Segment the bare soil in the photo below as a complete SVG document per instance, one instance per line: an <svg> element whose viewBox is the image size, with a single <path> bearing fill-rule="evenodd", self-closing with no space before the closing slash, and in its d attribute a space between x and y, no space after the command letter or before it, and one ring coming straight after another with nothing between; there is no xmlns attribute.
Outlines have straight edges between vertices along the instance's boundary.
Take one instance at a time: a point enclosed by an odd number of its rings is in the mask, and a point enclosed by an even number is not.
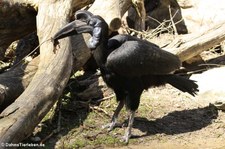
<svg viewBox="0 0 225 149"><path fill-rule="evenodd" d="M45 148L55 148L59 149L64 148L130 148L173 149L181 148L184 149L220 149L225 148L225 112L218 110L212 105L210 103L210 99L197 98L181 92L169 85L160 87L150 89L143 93L140 106L136 114L134 125L132 131L133 136L128 145L124 144L120 140L126 128L127 120L127 114L125 108L121 113L119 122L123 124L123 127L119 127L110 132L108 132L100 127L102 126L110 121L110 117L113 113L117 104L114 97L106 99L96 106L96 101L85 101L87 102L72 99L63 101L61 122L61 129L59 133L54 133L58 122L57 115L51 124L48 115L43 122L41 127L37 131L36 137L40 138L45 145Z"/></svg>
<svg viewBox="0 0 225 149"><path fill-rule="evenodd" d="M142 136L146 136L141 144L147 148L156 148L154 149L163 148L167 149L169 148L173 149L178 148L189 148L193 149L210 148L208 149L217 148L225 148L225 142L224 144L225 134L224 135L225 127L225 113L221 111L216 110L214 106L209 104L210 102L203 99L196 99L184 94L180 92L168 85L168 86L152 89L145 93L145 95L152 99L151 101L145 100L142 102L142 106L145 106L145 102L151 105L153 109L149 114L149 116L144 118L140 116L140 120L135 121L135 125L134 133L140 131L143 133ZM138 148L141 146L137 145L138 146L131 146L131 148Z"/></svg>

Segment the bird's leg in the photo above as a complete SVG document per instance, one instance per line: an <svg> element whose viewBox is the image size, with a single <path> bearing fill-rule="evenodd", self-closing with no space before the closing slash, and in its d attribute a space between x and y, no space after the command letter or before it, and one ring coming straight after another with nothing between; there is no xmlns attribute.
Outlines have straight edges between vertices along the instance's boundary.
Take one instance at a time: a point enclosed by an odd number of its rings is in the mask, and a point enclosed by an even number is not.
<svg viewBox="0 0 225 149"><path fill-rule="evenodd" d="M128 126L123 137L122 136L122 141L125 141L123 142L128 143L129 141L130 136L131 138L131 132L134 120L135 113L136 112L131 110L129 114Z"/></svg>
<svg viewBox="0 0 225 149"><path fill-rule="evenodd" d="M124 100L120 100L122 101L119 101L119 103L112 117L111 121L112 122L104 126L102 127L104 128L108 128L108 131L110 131L114 129L116 125L117 119L120 112L124 105Z"/></svg>

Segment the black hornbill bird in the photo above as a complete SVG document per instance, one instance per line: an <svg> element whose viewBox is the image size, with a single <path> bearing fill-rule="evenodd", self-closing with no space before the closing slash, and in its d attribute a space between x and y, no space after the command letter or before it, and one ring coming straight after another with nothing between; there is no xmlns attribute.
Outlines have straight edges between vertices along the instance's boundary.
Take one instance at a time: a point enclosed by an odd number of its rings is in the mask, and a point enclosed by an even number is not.
<svg viewBox="0 0 225 149"><path fill-rule="evenodd" d="M114 90L118 104L111 121L106 127L111 130L115 127L119 113L124 106L124 104L129 112L127 129L123 138L126 143L129 140L136 110L138 109L140 101L140 97L144 89L147 89L154 86L159 86L168 83L180 90L188 93L194 96L198 90L198 85L192 80L173 74L175 70L179 69L181 63L178 57L168 52L163 50L156 45L147 41L139 39L135 37L127 35L117 35L111 38L108 37L108 26L104 19L85 10L80 10L75 13L75 20L67 25L57 32L53 38L54 45L57 44L59 39L69 36L84 33L90 33L91 37L87 44L87 45L91 50L101 72L102 77L108 86Z"/></svg>

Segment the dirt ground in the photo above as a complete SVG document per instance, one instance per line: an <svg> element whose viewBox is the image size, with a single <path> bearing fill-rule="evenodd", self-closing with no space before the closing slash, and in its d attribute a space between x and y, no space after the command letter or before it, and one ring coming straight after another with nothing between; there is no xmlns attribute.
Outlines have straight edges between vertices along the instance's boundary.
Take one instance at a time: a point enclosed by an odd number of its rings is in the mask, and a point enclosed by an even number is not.
<svg viewBox="0 0 225 149"><path fill-rule="evenodd" d="M210 99L194 97L181 92L169 85L150 89L144 92L142 96L140 106L136 114L134 125L132 131L133 136L128 145L127 145L119 141L123 135L126 128L127 118L125 108L121 113L119 120L124 126L117 128L110 132L108 132L100 127L102 126L110 121L110 117L113 113L117 104L116 103L114 97L109 98L103 101L98 105L95 104L73 100L64 102L62 110L61 121L61 128L60 132L52 135L57 126L57 119L50 123L48 118L42 122L41 130L36 134L36 137L40 137L45 145L45 148L55 148L59 149L63 148L67 149L74 148L86 148L90 149L95 148L111 148L134 149L138 148L165 149L175 149L179 148L186 149L221 149L225 148L225 112L218 110L212 105L210 103Z"/></svg>
<svg viewBox="0 0 225 149"><path fill-rule="evenodd" d="M188 95L181 93L175 89L168 85L168 86L155 89L151 89L143 95L148 97L151 101L147 99L143 100L141 105L145 106L147 103L152 106L152 111L149 112L148 117L140 117L140 120L137 120L135 124L134 135L136 131L137 132L143 132L142 136L146 136L147 137L139 138L141 142L143 138L143 143L140 143L142 147L148 148L159 149L157 148L167 149L169 148L174 149L178 148L197 149L206 148L210 149L217 148L225 148L225 142L224 144L225 134L224 135L225 127L225 113L221 111L217 110L213 106L209 104L211 102L204 99L197 99L193 98ZM139 144L135 146L131 145L130 148L140 148Z"/></svg>

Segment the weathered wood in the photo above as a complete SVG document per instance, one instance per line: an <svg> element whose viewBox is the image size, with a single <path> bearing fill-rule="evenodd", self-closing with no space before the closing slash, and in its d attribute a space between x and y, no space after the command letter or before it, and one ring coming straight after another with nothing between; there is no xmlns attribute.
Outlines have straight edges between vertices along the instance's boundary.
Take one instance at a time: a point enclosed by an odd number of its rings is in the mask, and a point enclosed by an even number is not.
<svg viewBox="0 0 225 149"><path fill-rule="evenodd" d="M135 29L139 31L144 31L145 29L146 12L145 9L144 0L132 0L132 3L136 11L134 26L134 30ZM131 10L132 12L132 9ZM128 12L129 14L129 11Z"/></svg>
<svg viewBox="0 0 225 149"><path fill-rule="evenodd" d="M95 1L91 7L90 7L89 11L94 13L96 15L101 15L105 20L109 26L109 28L111 31L115 31L119 29L121 25L121 17L119 4L119 0L95 0Z"/></svg>
<svg viewBox="0 0 225 149"><path fill-rule="evenodd" d="M0 111L1 111L13 102L24 90L29 84L32 79L38 68L39 61L39 57L36 58L30 62L26 62L23 58L26 56L38 46L38 39L36 32L27 36L20 40L17 46L16 51L16 58L14 62L14 65L7 71L1 74L0 75Z"/></svg>
<svg viewBox="0 0 225 149"><path fill-rule="evenodd" d="M130 0L119 0L120 12L121 16L123 16L126 12L132 5L132 1Z"/></svg>
<svg viewBox="0 0 225 149"><path fill-rule="evenodd" d="M0 3L0 22L1 20L0 27L0 57L4 58L5 51L10 43L36 30L36 16L37 12L32 13L30 14L31 9L33 11L37 10L38 5L38 1L32 0L15 0L11 1L5 0ZM15 85L16 84L21 81L20 76L16 77L15 75L14 79L6 78L0 78L1 85L0 90L1 90L0 94L1 98L0 101L1 109L5 108L5 106L9 104L15 100L22 92L27 86L25 86L20 83L17 86L17 91L19 91L14 94L10 94L14 91ZM76 60L74 67L77 71L87 60L90 57L90 53L85 44L81 36L77 37L73 37L72 40L73 45L76 45L73 51L75 51L74 55L74 59ZM31 37L27 37L27 39L23 39L18 43L24 43L21 45L19 44L16 51L16 56L15 64L23 57L28 53L34 49L38 43L34 47L33 43L28 43ZM72 1L71 10L76 10L92 2L92 0L83 0L85 1L77 0ZM30 82L33 76L34 74L30 72L26 72L24 75L23 80L24 81ZM22 70L19 68L15 68L12 75L21 74ZM26 75L30 75L31 79L26 80ZM82 48L81 51L78 52L74 50ZM67 18L72 18L72 12ZM36 66L40 62L37 59ZM31 64L34 65L34 63Z"/></svg>
<svg viewBox="0 0 225 149"><path fill-rule="evenodd" d="M71 39L73 55L74 62L73 67L73 72L75 72L79 69L86 63L90 56L90 52L86 45L82 36L80 34L79 36L75 36L71 37ZM7 105L12 102L16 99L15 98L19 96L19 92L20 94L27 86L20 85L20 88L18 88L18 94L16 94L13 96L8 96L14 89L13 84L18 83L18 81L22 81L17 79L13 80L12 78L11 82L8 77L8 81L4 80L3 82L9 82L9 84L2 83L1 89L2 91L0 94L1 97L2 95L1 101L5 101L6 102L1 104ZM21 54L24 56L22 53L32 51L35 47L33 46L34 42L33 39L31 44L30 38L31 37L24 38L20 43L24 43L20 46L20 44L19 45L18 50L23 52L21 52L17 54L18 58L16 60L17 63L20 58L19 58ZM35 73L29 74L29 72L26 72L26 74L30 76L32 78L34 74ZM31 79L26 80L26 76L25 78L24 76L23 81L31 81ZM127 9L127 8L125 4L121 7L126 7L122 10ZM36 63L35 61L35 65L38 65L39 61L38 59ZM103 15L103 17L107 18L108 17L107 15ZM19 71L21 69L19 68L14 69ZM105 10L105 8L101 7L102 10ZM86 37L86 40L88 40L88 37ZM15 73L13 74L17 74L17 73L15 70ZM0 81L1 83L1 79L0 77ZM72 13L71 16L73 16ZM31 64L34 65L34 63ZM19 77L17 77L18 79L19 79ZM20 73L22 72L17 72ZM6 89L7 87L7 91Z"/></svg>
<svg viewBox="0 0 225 149"><path fill-rule="evenodd" d="M53 44L49 41L43 44L40 49L40 61L38 70L35 75L31 82L27 88L19 98L12 104L8 107L1 113L0 126L0 142L11 142L15 143L19 142L31 134L31 133L35 127L45 115L49 110L50 108L59 97L69 78L71 71L72 67L72 63L71 46L69 38L67 38L60 41L60 45L55 55L53 52ZM62 1L52 1L50 0L45 2L40 3L38 8L37 25L39 40L41 43L51 38L58 30L60 28L68 22L68 18L71 13L72 0Z"/></svg>
<svg viewBox="0 0 225 149"><path fill-rule="evenodd" d="M13 102L26 88L29 84L37 70L39 62L39 56L38 56L30 62L26 62L24 65L24 60L23 58L29 53L34 50L38 44L38 42L36 38L36 33L27 36L20 40L16 49L16 56L17 56L14 64L10 70L4 73L0 74L0 111L1 111ZM71 39L74 64L73 65L73 71L75 72L83 66L86 62L90 56L90 51L87 47L83 40L82 36L72 36Z"/></svg>
<svg viewBox="0 0 225 149"><path fill-rule="evenodd" d="M52 37L57 30L67 22L68 22L72 15L71 11L73 7L74 2L73 0L63 1L56 1L50 0L46 2L43 1L38 4L37 29L38 34L40 43L42 44L40 50L40 62L38 66L38 69L29 85L19 98L12 104L3 111L0 116L0 142L15 143L19 142L31 134L34 128L41 120L51 107L60 95L68 80L72 69L72 63L71 44L72 38L76 38L76 42L77 43L73 42L74 46L76 49L74 53L75 57L75 60L83 59L79 64L74 67L75 71L79 68L77 67L84 64L81 63L84 62L91 53L87 54L88 52L84 50L84 54L80 54L88 56L79 56L80 53L78 43L84 47L80 50L87 49L82 41L81 36L75 36L71 38L67 38L59 41L61 46L57 47L56 54L54 54L53 50L53 46L49 39ZM19 128L23 127L23 129Z"/></svg>
<svg viewBox="0 0 225 149"><path fill-rule="evenodd" d="M39 45L37 33L35 32L32 33L26 36L18 41L17 46L15 50L15 59L13 63L13 65L17 65L16 64L21 62L22 61L28 56L31 54L32 55L37 55L39 54L39 50L38 45Z"/></svg>
<svg viewBox="0 0 225 149"><path fill-rule="evenodd" d="M15 4L16 2L17 1L12 1L4 0L0 2L0 60L3 60L5 52L7 48L13 41L17 40L30 33L36 30L36 17L37 13L33 7L29 7L23 3L19 3Z"/></svg>
<svg viewBox="0 0 225 149"><path fill-rule="evenodd" d="M73 55L74 62L73 67L73 72L75 72L79 69L86 63L90 56L90 52L86 45L82 36L83 35L78 35L80 36L75 36L71 37L71 39ZM21 81L20 77L16 77L15 75L15 79L10 80L8 77L7 81L3 78L2 83L0 97L1 95L0 101L3 101L0 104L1 105L2 104L2 109L6 107L5 106L13 102L27 86L24 86L24 85L20 83L20 86L17 86L18 91L17 94L13 94L13 96L9 96L11 92L15 91L14 90L14 88L13 84L16 84ZM24 56L22 53L32 51L35 47L29 43L30 38L28 37L27 39L23 39L22 44L23 42L22 46L19 46L18 50L23 52L18 53L17 56L16 63L17 61L22 58L19 58L21 54ZM25 77L24 76L23 81L30 82L34 74L33 72L26 72L27 76L28 74L30 78L29 78L26 80L27 77ZM17 68L13 71L16 72L12 74L14 74L23 73L18 70L22 70L19 68ZM78 9L79 6L82 6L82 4L78 5L78 4L74 5L73 4L73 8L75 5ZM38 59L35 63L35 65L38 65L39 61ZM103 15L103 17L107 18L108 17L107 15ZM93 12L94 14L97 9L94 9ZM105 10L105 8L101 7L102 10ZM88 40L88 37L86 37L86 40ZM0 81L1 83L1 79L0 77ZM74 3L74 2L75 1L71 2ZM98 7L97 4L96 7ZM71 16L73 16L72 13ZM34 63L31 64L34 65ZM4 83L7 82L8 82L9 83Z"/></svg>
<svg viewBox="0 0 225 149"><path fill-rule="evenodd" d="M182 36L179 38L178 38L170 45L164 48L166 50L178 55L181 61L185 61L197 55L198 55L202 52L218 44L224 40L225 40L225 22L222 22L209 29L205 31L191 34L186 36Z"/></svg>
<svg viewBox="0 0 225 149"><path fill-rule="evenodd" d="M13 41L18 40L27 35L35 31L36 29L36 18L37 12L39 5L39 3L44 2L44 0L1 0L0 3L0 60L4 60L4 54L7 48ZM93 0L73 0L71 4L71 10L77 10L93 2ZM73 17L72 16L72 12L68 17L69 18Z"/></svg>
<svg viewBox="0 0 225 149"><path fill-rule="evenodd" d="M39 59L38 57L29 63L23 64L23 63L12 69L4 73L0 74L0 111L4 110L7 106L13 102L24 90L29 84L31 81L38 68Z"/></svg>

